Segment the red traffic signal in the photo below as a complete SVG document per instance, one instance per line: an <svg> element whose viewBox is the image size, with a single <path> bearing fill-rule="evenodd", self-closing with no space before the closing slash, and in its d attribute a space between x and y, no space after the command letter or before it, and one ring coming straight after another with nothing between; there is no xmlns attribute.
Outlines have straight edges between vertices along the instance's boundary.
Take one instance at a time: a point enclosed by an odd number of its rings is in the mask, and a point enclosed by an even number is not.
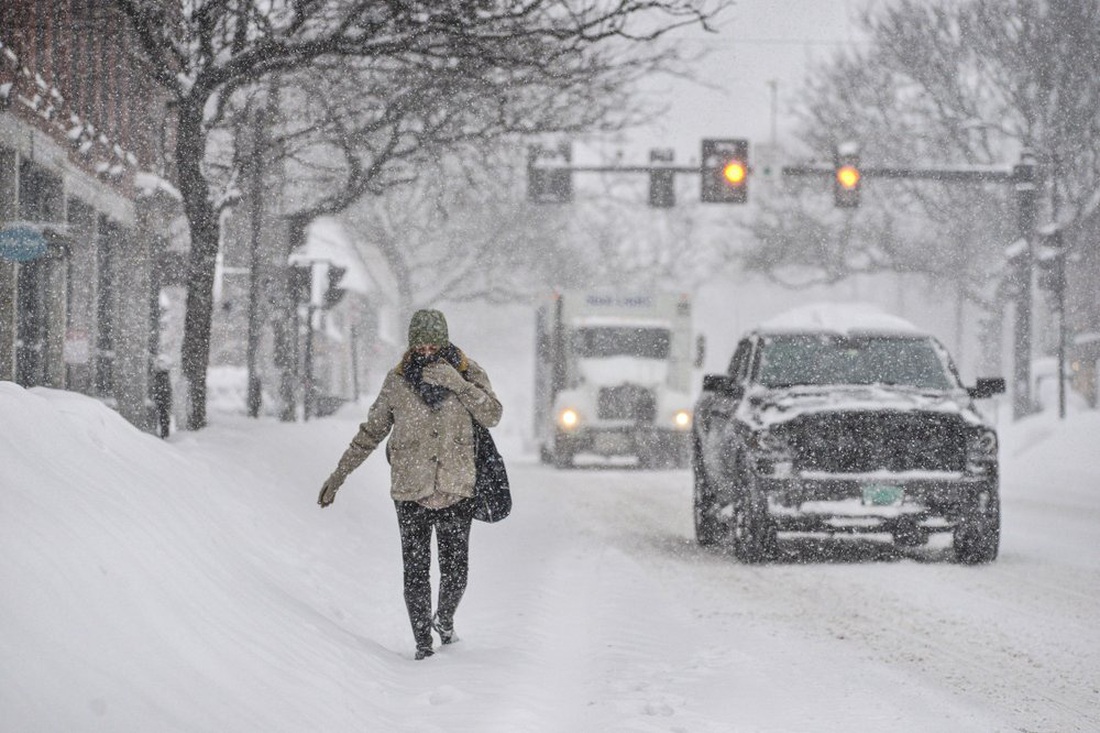
<svg viewBox="0 0 1100 733"><path fill-rule="evenodd" d="M748 141L741 139L718 140L705 138L702 142L701 171L701 201L709 203L745 203L747 199L747 185L749 172Z"/></svg>
<svg viewBox="0 0 1100 733"><path fill-rule="evenodd" d="M858 153L836 154L834 169L834 205L838 208L857 208L860 203L860 191L862 176L860 169L860 158Z"/></svg>

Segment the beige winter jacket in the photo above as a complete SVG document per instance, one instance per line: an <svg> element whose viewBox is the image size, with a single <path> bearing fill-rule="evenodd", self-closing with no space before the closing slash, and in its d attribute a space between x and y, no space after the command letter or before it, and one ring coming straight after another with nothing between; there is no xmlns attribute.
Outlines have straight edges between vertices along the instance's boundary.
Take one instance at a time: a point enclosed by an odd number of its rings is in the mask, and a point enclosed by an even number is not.
<svg viewBox="0 0 1100 733"><path fill-rule="evenodd" d="M437 491L465 497L473 497L475 473L472 417L486 427L498 425L503 408L492 389L487 374L478 364L466 358L465 379L456 380L451 391L436 409L430 408L402 375L400 366L387 374L380 392L358 432L342 456L330 479L338 487L353 470L359 466L392 431L386 449L391 466L391 497L399 501L418 501Z"/></svg>

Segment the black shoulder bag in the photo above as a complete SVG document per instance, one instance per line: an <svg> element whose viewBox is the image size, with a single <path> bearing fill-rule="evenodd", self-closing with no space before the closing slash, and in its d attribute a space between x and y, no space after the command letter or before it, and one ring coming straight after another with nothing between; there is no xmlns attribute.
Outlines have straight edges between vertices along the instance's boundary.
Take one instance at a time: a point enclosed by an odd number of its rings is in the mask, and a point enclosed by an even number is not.
<svg viewBox="0 0 1100 733"><path fill-rule="evenodd" d="M503 460L489 431L476 420L472 420L475 442L475 461L476 471L473 518L480 521L494 523L508 516L512 507L512 502L508 478Z"/></svg>

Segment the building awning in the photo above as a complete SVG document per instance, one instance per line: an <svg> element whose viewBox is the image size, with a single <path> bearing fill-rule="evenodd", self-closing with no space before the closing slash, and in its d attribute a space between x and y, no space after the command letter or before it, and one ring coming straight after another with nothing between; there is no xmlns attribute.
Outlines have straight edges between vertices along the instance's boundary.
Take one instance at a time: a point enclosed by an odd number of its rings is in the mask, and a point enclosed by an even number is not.
<svg viewBox="0 0 1100 733"><path fill-rule="evenodd" d="M69 252L69 239L66 235L66 225L40 222L29 222L19 221L0 225L0 259L16 262L28 262L44 258L56 259L66 257Z"/></svg>
<svg viewBox="0 0 1100 733"><path fill-rule="evenodd" d="M1076 335L1073 339L1071 346L1072 352L1076 358L1094 359L1100 359L1100 333L1094 332L1087 332Z"/></svg>

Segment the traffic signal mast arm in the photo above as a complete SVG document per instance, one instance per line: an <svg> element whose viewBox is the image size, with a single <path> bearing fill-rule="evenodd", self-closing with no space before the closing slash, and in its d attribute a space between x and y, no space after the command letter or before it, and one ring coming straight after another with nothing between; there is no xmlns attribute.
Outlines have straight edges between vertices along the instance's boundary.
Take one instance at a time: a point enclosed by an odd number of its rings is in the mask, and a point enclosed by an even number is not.
<svg viewBox="0 0 1100 733"><path fill-rule="evenodd" d="M964 166L931 168L909 167L867 167L859 166L859 174L863 178L898 179L917 179L962 182L1010 182L1015 180L1016 173L1011 167L997 166ZM836 175L836 167L832 165L808 164L783 166L781 170L784 176L816 176L831 178Z"/></svg>
<svg viewBox="0 0 1100 733"><path fill-rule="evenodd" d="M604 166L598 165L591 166L578 165L567 166L571 172L589 173L593 172L604 173L648 173L658 171L668 171L679 173L699 174L708 169L695 165L688 166L670 165L623 166L619 165Z"/></svg>

